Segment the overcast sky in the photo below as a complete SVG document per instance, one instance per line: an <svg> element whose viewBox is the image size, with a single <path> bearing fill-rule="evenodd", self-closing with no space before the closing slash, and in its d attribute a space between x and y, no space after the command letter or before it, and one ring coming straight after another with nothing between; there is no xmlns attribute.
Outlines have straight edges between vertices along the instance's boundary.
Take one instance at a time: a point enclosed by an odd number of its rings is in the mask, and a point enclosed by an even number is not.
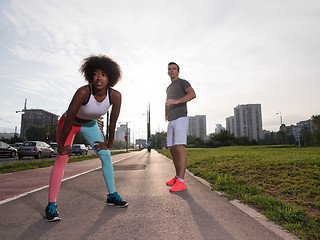
<svg viewBox="0 0 320 240"><path fill-rule="evenodd" d="M83 59L93 54L106 54L119 63L123 73L122 81L114 87L122 93L123 99L119 122L128 122L135 138L146 137L146 113L148 101L151 105L151 132L166 130L164 114L165 91L170 82L167 72L167 65L171 60L180 64L180 77L189 81L197 94L197 98L188 103L189 116L207 115L207 134L214 132L215 125L219 123L225 127L225 119L233 114L233 109L239 104L262 104L263 130L278 131L280 123L280 111L285 125L295 124L300 121L310 119L312 115L320 114L319 94L320 86L320 0L270 0L266 1L248 0L161 0L157 1L139 0L65 0L61 1L51 0L0 0L0 81L1 85L0 124L0 132L14 132L16 125L20 133L21 114L15 111L23 109L25 97L28 101L27 108L42 109L61 115L66 110L75 91L81 86L86 84L78 70Z"/></svg>

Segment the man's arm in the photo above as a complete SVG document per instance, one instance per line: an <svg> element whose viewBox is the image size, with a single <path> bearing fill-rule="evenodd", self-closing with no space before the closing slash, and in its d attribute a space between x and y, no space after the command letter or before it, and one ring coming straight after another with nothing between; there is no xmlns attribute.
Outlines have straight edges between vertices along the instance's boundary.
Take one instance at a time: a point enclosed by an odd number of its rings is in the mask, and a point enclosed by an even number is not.
<svg viewBox="0 0 320 240"><path fill-rule="evenodd" d="M176 104L183 103L187 102L197 97L196 96L194 89L191 86L185 89L186 94L185 96L181 98L176 100L172 99L168 99L166 102L166 109L169 105L173 104Z"/></svg>

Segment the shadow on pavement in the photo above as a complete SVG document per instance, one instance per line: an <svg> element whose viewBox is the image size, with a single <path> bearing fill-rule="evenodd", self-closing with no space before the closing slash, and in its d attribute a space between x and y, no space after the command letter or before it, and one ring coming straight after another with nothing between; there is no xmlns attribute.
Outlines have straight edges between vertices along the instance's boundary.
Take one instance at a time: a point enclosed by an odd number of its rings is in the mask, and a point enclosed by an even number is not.
<svg viewBox="0 0 320 240"><path fill-rule="evenodd" d="M114 206L110 206L106 205L102 210L98 218L89 228L86 233L83 234L80 239L83 240L91 239L91 236L93 236L97 233L98 233L101 227L105 226L107 222L113 219L116 215L124 213L127 209L128 208L124 208L120 209L118 207ZM118 211L121 210L123 211Z"/></svg>
<svg viewBox="0 0 320 240"><path fill-rule="evenodd" d="M176 195L180 197L186 201L187 202L192 213L193 218L194 222L198 225L199 231L202 235L204 240L212 240L214 235L214 239L222 239L218 237L222 235L224 240L235 240L209 213L198 204L190 194L188 190L188 189L184 191L171 193Z"/></svg>

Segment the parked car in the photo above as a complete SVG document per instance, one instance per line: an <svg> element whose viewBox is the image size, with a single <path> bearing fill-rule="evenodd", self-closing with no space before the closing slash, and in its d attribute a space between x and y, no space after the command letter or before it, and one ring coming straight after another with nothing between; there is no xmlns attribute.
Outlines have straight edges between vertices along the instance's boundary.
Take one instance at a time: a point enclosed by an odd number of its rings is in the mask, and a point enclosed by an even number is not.
<svg viewBox="0 0 320 240"><path fill-rule="evenodd" d="M83 155L83 154L87 155L88 154L88 150L86 146L83 144L73 144L72 149L72 153L78 155L78 154Z"/></svg>
<svg viewBox="0 0 320 240"><path fill-rule="evenodd" d="M17 149L18 150L22 144L23 143L18 142L11 145L11 147L13 147Z"/></svg>
<svg viewBox="0 0 320 240"><path fill-rule="evenodd" d="M41 141L26 141L28 142L24 142L20 147L18 151L18 155L19 159L21 159L26 156L30 156L39 159L43 157L50 157L50 159L53 155L54 150L46 143Z"/></svg>
<svg viewBox="0 0 320 240"><path fill-rule="evenodd" d="M50 145L50 147L54 150L53 155L57 155L57 143L52 142L48 145Z"/></svg>
<svg viewBox="0 0 320 240"><path fill-rule="evenodd" d="M2 141L0 141L0 157L5 157L5 156L14 158L15 157L17 153L17 149Z"/></svg>

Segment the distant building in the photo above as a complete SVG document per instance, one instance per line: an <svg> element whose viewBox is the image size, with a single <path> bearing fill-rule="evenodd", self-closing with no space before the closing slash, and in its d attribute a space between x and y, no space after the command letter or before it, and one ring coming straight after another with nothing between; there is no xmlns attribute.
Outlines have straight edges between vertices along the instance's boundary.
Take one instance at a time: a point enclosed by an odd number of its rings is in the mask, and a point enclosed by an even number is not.
<svg viewBox="0 0 320 240"><path fill-rule="evenodd" d="M25 109L23 112L21 119L21 130L20 134L22 138L25 138L27 129L31 126L41 127L45 126L49 126L52 128L56 126L57 126L59 116L57 115L41 109Z"/></svg>
<svg viewBox="0 0 320 240"><path fill-rule="evenodd" d="M187 118L189 118L189 122L188 135L189 135L200 138L201 139L204 141L207 140L206 125L206 115L197 115L195 116L191 116Z"/></svg>
<svg viewBox="0 0 320 240"><path fill-rule="evenodd" d="M127 132L128 140L128 144L130 144L130 128L128 128L126 124L120 124L120 127L117 127L116 131L115 132L115 139L116 141L120 141L124 142L126 141L125 138Z"/></svg>
<svg viewBox="0 0 320 240"><path fill-rule="evenodd" d="M297 125L286 126L285 128L288 135L290 135L294 136L296 143L300 143L301 137L301 132L306 130L312 133L313 131L312 127L311 126L311 120L309 119L310 120L301 121L296 124Z"/></svg>
<svg viewBox="0 0 320 240"><path fill-rule="evenodd" d="M231 117L226 118L226 129L229 133L234 134L235 134L235 129L234 116L229 116Z"/></svg>
<svg viewBox="0 0 320 240"><path fill-rule="evenodd" d="M136 139L136 145L139 145L139 148L143 148L147 147L147 143L146 139Z"/></svg>
<svg viewBox="0 0 320 240"><path fill-rule="evenodd" d="M247 104L245 105L239 105L234 108L234 116L226 119L227 129L230 133L234 133L235 137L248 136L250 140L258 140L263 139L262 122L261 104Z"/></svg>
<svg viewBox="0 0 320 240"><path fill-rule="evenodd" d="M298 127L302 130L300 131L306 130L311 131L309 132L313 133L313 130L311 124L312 126L311 121L311 119L303 121L301 121L297 123L297 127Z"/></svg>
<svg viewBox="0 0 320 240"><path fill-rule="evenodd" d="M216 124L215 133L216 134L218 134L221 130L225 130L224 129L221 124Z"/></svg>
<svg viewBox="0 0 320 240"><path fill-rule="evenodd" d="M0 138L9 139L13 138L16 134L17 133L0 133Z"/></svg>

